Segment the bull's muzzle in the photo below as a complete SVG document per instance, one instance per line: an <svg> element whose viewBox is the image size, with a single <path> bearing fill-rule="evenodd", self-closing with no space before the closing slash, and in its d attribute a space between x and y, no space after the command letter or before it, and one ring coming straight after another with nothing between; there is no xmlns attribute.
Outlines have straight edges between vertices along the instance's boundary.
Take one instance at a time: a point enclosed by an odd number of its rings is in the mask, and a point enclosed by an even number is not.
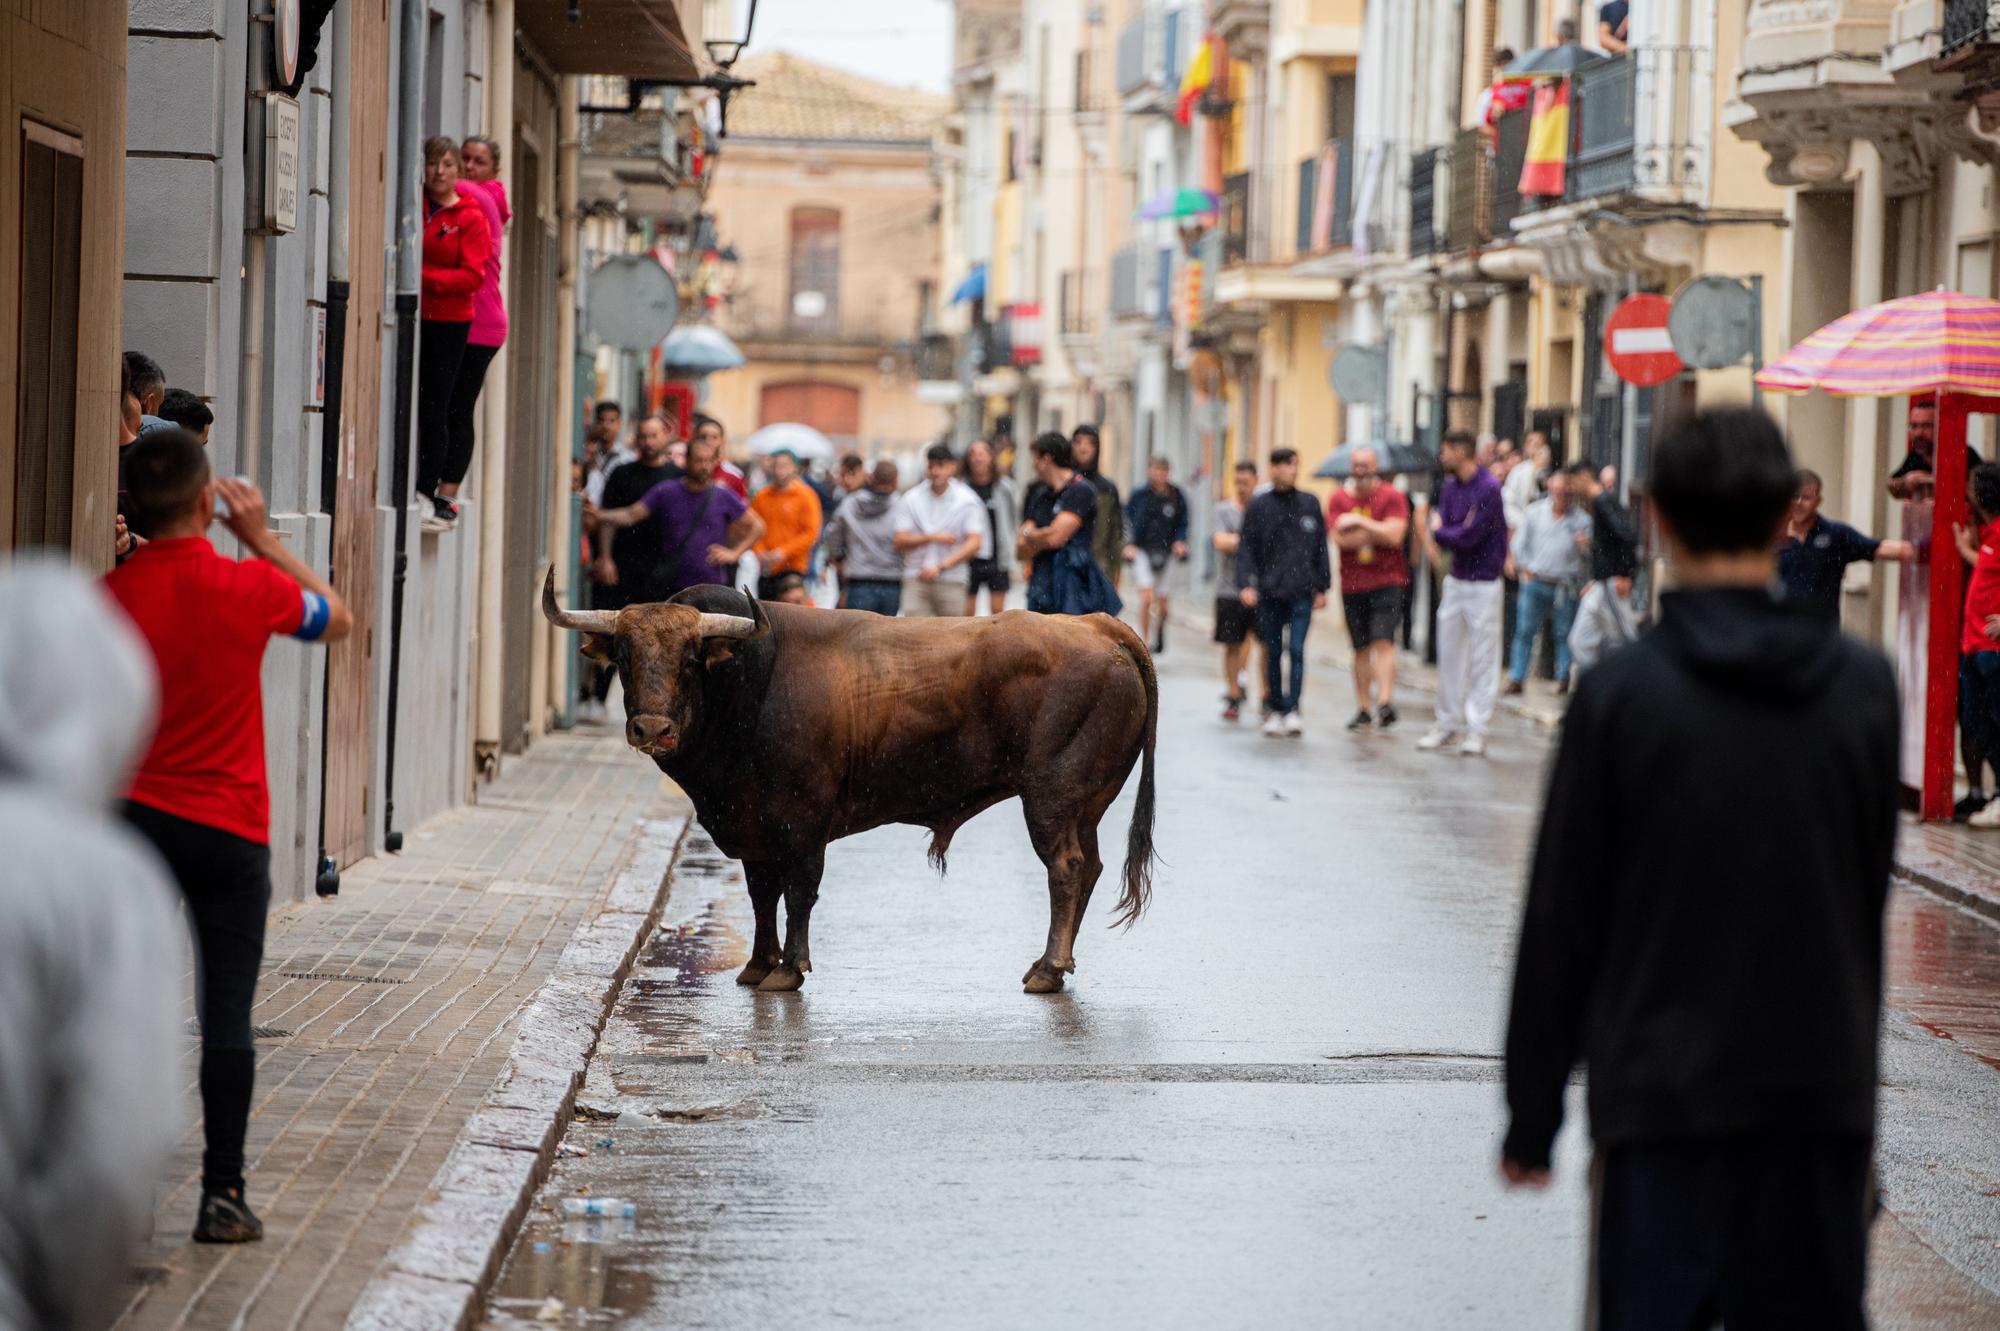
<svg viewBox="0 0 2000 1331"><path fill-rule="evenodd" d="M628 717L626 728L626 738L630 746L648 755L668 755L677 747L678 739L669 720L661 716L640 714Z"/></svg>

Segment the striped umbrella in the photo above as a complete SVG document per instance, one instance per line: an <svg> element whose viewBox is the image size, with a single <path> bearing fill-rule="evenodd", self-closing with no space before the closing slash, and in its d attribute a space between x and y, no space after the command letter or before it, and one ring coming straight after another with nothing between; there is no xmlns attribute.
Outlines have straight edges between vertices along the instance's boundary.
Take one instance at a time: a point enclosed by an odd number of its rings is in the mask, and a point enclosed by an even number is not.
<svg viewBox="0 0 2000 1331"><path fill-rule="evenodd" d="M2000 302L1941 289L1880 303L1848 314L1819 329L1757 375L1758 386L1773 392L1801 393L1817 389L1838 396L1886 397L1942 391L2000 397Z"/></svg>

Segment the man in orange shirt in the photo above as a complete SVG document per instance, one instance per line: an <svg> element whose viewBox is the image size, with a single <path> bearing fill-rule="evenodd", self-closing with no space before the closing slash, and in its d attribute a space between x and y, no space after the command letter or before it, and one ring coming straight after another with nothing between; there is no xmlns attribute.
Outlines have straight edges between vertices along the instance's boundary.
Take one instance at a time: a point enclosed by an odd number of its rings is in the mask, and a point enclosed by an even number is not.
<svg viewBox="0 0 2000 1331"><path fill-rule="evenodd" d="M800 481L797 457L787 450L777 450L768 459L772 481L751 499L751 508L764 522L767 530L753 550L760 565L759 600L780 600L784 574L805 576L822 524L821 504L812 488Z"/></svg>

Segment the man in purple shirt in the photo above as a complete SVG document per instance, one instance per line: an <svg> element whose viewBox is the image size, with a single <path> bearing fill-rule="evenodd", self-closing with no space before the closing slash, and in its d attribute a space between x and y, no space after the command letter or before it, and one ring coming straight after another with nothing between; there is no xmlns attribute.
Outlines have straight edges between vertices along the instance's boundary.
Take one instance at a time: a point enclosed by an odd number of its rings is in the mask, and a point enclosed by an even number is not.
<svg viewBox="0 0 2000 1331"><path fill-rule="evenodd" d="M586 505L585 522L624 529L657 516L663 554L650 586L634 597L634 602L664 600L692 586L703 584L733 585L736 565L764 534L766 524L738 495L714 481L721 446L713 437L690 443L684 476L660 482L635 503L601 511Z"/></svg>
<svg viewBox="0 0 2000 1331"><path fill-rule="evenodd" d="M1426 534L1426 546L1433 560L1450 559L1437 619L1438 677L1435 727L1417 743L1421 751L1483 757L1497 693L1503 592L1501 577L1507 556L1508 536L1500 484L1476 461L1474 437L1466 430L1447 431L1441 443L1440 459L1445 475L1436 512L1418 528Z"/></svg>

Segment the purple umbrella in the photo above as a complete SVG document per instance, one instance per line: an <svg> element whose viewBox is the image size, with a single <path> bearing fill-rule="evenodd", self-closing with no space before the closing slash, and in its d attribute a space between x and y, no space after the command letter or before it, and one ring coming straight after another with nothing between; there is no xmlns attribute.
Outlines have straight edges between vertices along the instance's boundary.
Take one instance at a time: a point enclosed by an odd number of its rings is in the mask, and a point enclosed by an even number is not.
<svg viewBox="0 0 2000 1331"><path fill-rule="evenodd" d="M1207 191L1190 187L1184 187L1166 192L1146 202L1139 211L1138 217L1143 220L1215 215L1218 211L1217 196Z"/></svg>

